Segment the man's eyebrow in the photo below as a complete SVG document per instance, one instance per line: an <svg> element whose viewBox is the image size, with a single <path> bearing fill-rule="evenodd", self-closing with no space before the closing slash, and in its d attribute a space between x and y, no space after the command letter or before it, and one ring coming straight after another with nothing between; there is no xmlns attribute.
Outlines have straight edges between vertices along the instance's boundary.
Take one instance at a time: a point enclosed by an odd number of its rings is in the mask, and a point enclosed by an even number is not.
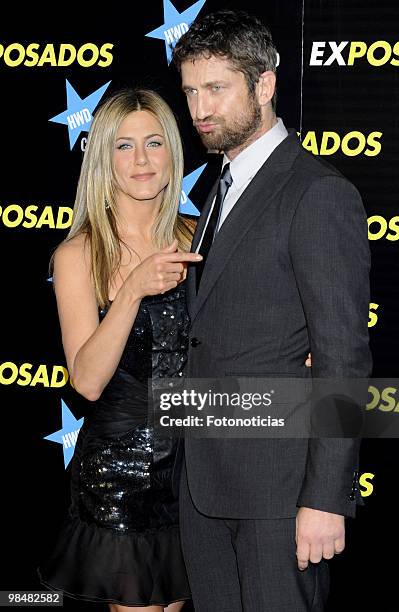
<svg viewBox="0 0 399 612"><path fill-rule="evenodd" d="M144 139L147 139L156 136L163 138L164 136L161 134L157 133L153 133L145 136ZM121 136L117 138L116 141L120 140L124 140L133 141L134 139L133 137L125 136Z"/></svg>

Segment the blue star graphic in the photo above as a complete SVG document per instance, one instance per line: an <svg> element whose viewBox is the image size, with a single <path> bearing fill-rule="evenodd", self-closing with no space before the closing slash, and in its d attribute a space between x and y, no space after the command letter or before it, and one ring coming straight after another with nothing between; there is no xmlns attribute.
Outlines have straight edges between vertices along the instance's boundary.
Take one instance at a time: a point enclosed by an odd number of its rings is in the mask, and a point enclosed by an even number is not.
<svg viewBox="0 0 399 612"><path fill-rule="evenodd" d="M199 216L200 212L188 197L190 192L196 183L198 179L204 170L207 164L205 164L195 170L185 177L183 178L182 191L180 203L179 210L182 214L186 214L194 216Z"/></svg>
<svg viewBox="0 0 399 612"><path fill-rule="evenodd" d="M64 465L66 469L73 455L78 434L84 420L84 418L77 420L63 400L61 400L62 406L62 429L49 435L43 438L63 445Z"/></svg>
<svg viewBox="0 0 399 612"><path fill-rule="evenodd" d="M69 135L70 149L72 149L77 139L82 131L89 131L93 113L101 98L111 82L110 81L82 100L70 83L66 79L67 106L67 110L48 120L50 121L67 125Z"/></svg>
<svg viewBox="0 0 399 612"><path fill-rule="evenodd" d="M189 28L192 22L193 22L204 5L206 0L199 0L180 14L169 0L163 0L164 16L165 21L163 25L146 34L146 36L163 40L164 39L168 64L172 61L172 51L176 43L179 39Z"/></svg>

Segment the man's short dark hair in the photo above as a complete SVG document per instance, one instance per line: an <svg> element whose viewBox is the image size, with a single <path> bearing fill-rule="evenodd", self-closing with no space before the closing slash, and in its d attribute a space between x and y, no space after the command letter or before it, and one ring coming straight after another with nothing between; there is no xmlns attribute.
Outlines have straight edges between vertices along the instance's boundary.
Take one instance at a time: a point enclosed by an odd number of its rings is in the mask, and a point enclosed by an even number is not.
<svg viewBox="0 0 399 612"><path fill-rule="evenodd" d="M220 10L206 15L192 24L189 29L177 42L173 52L173 61L180 72L182 62L190 61L203 57L219 56L228 59L235 68L244 74L249 91L253 93L260 76L264 71L270 70L276 72L277 54L270 31L258 18L243 11ZM274 109L275 103L274 97L271 103Z"/></svg>

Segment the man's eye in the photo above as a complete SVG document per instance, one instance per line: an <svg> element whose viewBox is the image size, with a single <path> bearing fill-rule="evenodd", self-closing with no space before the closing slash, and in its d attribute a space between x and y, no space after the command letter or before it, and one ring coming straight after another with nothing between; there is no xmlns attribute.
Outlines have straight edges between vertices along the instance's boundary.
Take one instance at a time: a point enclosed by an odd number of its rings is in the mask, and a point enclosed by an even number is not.
<svg viewBox="0 0 399 612"><path fill-rule="evenodd" d="M196 90L194 89L186 89L185 92L187 96L191 96L195 94Z"/></svg>
<svg viewBox="0 0 399 612"><path fill-rule="evenodd" d="M222 87L219 85L216 85L212 86L212 91L220 91Z"/></svg>

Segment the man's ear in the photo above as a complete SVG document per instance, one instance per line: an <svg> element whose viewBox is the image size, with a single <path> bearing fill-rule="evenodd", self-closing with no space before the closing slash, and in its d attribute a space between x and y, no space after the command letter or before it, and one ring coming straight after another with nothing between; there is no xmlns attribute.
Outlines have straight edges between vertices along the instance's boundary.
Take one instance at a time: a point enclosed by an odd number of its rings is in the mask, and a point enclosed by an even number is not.
<svg viewBox="0 0 399 612"><path fill-rule="evenodd" d="M262 106L266 105L272 98L274 94L275 90L276 82L276 76L275 72L271 71L265 71L260 75L259 80L257 84L257 95L259 104Z"/></svg>

